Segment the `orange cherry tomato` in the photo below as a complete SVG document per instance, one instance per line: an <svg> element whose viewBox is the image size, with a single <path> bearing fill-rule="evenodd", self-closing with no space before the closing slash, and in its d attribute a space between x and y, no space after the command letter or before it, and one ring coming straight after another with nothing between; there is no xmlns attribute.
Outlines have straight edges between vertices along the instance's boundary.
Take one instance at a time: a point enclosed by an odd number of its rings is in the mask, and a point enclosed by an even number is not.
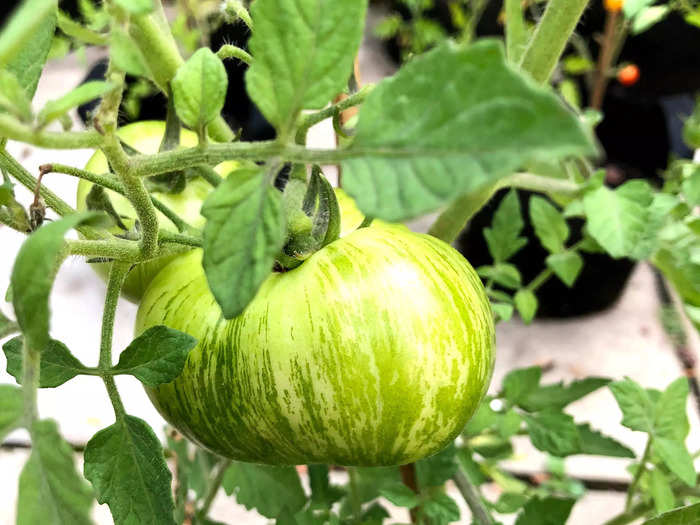
<svg viewBox="0 0 700 525"><path fill-rule="evenodd" d="M618 70L617 78L620 83L625 86L631 86L637 83L640 76L640 72L638 66L634 64L630 64Z"/></svg>
<svg viewBox="0 0 700 525"><path fill-rule="evenodd" d="M624 0L604 0L604 6L606 11L616 13L621 11L623 7Z"/></svg>

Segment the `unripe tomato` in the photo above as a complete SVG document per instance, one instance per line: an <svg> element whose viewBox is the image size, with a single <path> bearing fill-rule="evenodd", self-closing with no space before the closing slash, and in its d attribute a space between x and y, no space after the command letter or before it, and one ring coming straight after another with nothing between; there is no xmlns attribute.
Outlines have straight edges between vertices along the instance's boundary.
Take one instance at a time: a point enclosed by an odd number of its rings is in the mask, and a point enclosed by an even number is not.
<svg viewBox="0 0 700 525"><path fill-rule="evenodd" d="M177 194L153 193L153 195L165 204L193 227L203 227L204 219L200 214L202 202L214 188L202 179L197 178L189 181L184 191ZM122 141L140 152L147 154L157 153L165 130L164 121L145 121L124 126L117 131ZM138 265L131 270L122 289L123 296L134 302L138 302L147 286L155 275L176 256L169 256ZM110 190L106 191L115 210L124 218L125 225L132 227L137 213L126 198ZM93 173L102 174L110 172L107 161L102 151L97 151L89 160L85 169ZM94 184L81 179L77 191L77 209L81 211L86 209L86 198ZM196 134L184 128L181 132L181 146L186 147L195 147L198 142ZM214 169L224 177L237 166L237 162L224 162ZM161 229L177 232L175 225L161 213L157 212ZM96 263L91 265L101 277L106 278L109 272L109 264ZM112 230L116 234L124 232L116 227Z"/></svg>
<svg viewBox="0 0 700 525"><path fill-rule="evenodd" d="M371 466L404 464L431 455L450 443L464 427L487 390L494 364L494 329L491 310L479 277L462 255L440 240L399 227L383 226L358 229L316 252L299 267L288 272L271 274L241 316L225 322L208 286L201 265L201 251L195 250L180 257L158 273L145 293L137 314L136 333L160 323L190 334L200 341L189 355L182 374L171 383L148 389L149 396L163 417L192 440L218 454L243 461L271 464L322 463Z"/></svg>
<svg viewBox="0 0 700 525"><path fill-rule="evenodd" d="M618 70L617 78L619 82L623 85L628 87L636 84L640 76L640 72L638 67L634 64L630 64Z"/></svg>

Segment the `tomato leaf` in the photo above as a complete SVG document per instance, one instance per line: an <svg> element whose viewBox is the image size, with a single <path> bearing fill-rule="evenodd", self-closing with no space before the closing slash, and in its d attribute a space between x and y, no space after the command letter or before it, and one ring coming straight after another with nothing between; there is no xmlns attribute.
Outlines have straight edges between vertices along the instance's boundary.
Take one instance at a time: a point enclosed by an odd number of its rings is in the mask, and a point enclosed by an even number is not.
<svg viewBox="0 0 700 525"><path fill-rule="evenodd" d="M695 486L696 478L696 472L694 467L693 460L684 443L673 439L661 437L656 437L653 441L653 448L668 468L680 479L689 486Z"/></svg>
<svg viewBox="0 0 700 525"><path fill-rule="evenodd" d="M427 498L423 503L421 507L424 514L429 518L429 522L438 525L444 525L460 520L460 511L455 501L447 494L443 492L436 492Z"/></svg>
<svg viewBox="0 0 700 525"><path fill-rule="evenodd" d="M529 203L529 214L536 234L540 240L541 244L551 253L558 253L564 250L564 244L569 236L569 228L562 214L549 202L545 198L535 195L530 198Z"/></svg>
<svg viewBox="0 0 700 525"><path fill-rule="evenodd" d="M273 518L279 515L285 508L293 513L301 510L307 500L295 467L281 467L235 462L227 470L223 479L222 486L228 495L235 494L237 502L249 509L255 508L262 515L269 518ZM275 497L271 498L272 493Z"/></svg>
<svg viewBox="0 0 700 525"><path fill-rule="evenodd" d="M30 99L32 98L52 41L57 15L57 0L24 0L16 10L0 32L0 69L6 68L11 72L15 74Z"/></svg>
<svg viewBox="0 0 700 525"><path fill-rule="evenodd" d="M127 415L119 418L116 423L96 433L87 443L84 454L84 475L93 485L99 503L109 505L112 516L116 525L136 523L147 525L174 525L173 513L174 507L171 491L171 474L164 459L162 446L151 428L142 419Z"/></svg>
<svg viewBox="0 0 700 525"><path fill-rule="evenodd" d="M559 457L580 453L581 445L578 428L570 415L560 412L540 412L535 414L523 415L533 445L538 449Z"/></svg>
<svg viewBox="0 0 700 525"><path fill-rule="evenodd" d="M635 454L631 449L612 438L604 435L596 430L592 429L589 424L577 424L581 446L581 453L583 454L616 457L634 458Z"/></svg>
<svg viewBox="0 0 700 525"><path fill-rule="evenodd" d="M26 92L17 79L15 75L6 69L0 70L0 109L8 112L24 122L31 122L32 118L32 111L31 104Z"/></svg>
<svg viewBox="0 0 700 525"><path fill-rule="evenodd" d="M591 236L612 256L617 258L633 255L638 243L644 238L649 217L649 207L653 197L650 187L646 183L639 181L630 181L613 190L603 186L586 194L583 201L587 220L587 229Z"/></svg>
<svg viewBox="0 0 700 525"><path fill-rule="evenodd" d="M608 385L622 411L623 415L622 424L630 429L649 433L653 432L655 415L654 405L647 391L631 379L627 378L623 380L615 382Z"/></svg>
<svg viewBox="0 0 700 525"><path fill-rule="evenodd" d="M7 317L0 311L0 339L13 334L19 332L19 327L16 323L12 321Z"/></svg>
<svg viewBox="0 0 700 525"><path fill-rule="evenodd" d="M694 504L670 511L652 519L646 521L641 525L694 525L700 515L700 503Z"/></svg>
<svg viewBox="0 0 700 525"><path fill-rule="evenodd" d="M12 300L17 320L31 348L41 352L49 342L49 321L50 313L48 300L59 261L60 254L65 242L63 238L66 232L84 222L101 215L89 212L76 214L44 225L26 239L22 245L15 260L11 277L11 285L13 292Z"/></svg>
<svg viewBox="0 0 700 525"><path fill-rule="evenodd" d="M662 513L673 509L675 505L675 498L668 478L660 469L656 468L650 472L649 483L649 491L654 503L654 507L657 513Z"/></svg>
<svg viewBox="0 0 700 525"><path fill-rule="evenodd" d="M354 139L349 149L364 153L361 157L344 160L342 164L344 189L357 200L359 208L368 216L395 221L404 220L438 209L460 196L474 191L511 173L526 162L544 154L554 159L576 154L591 154L596 151L580 120L565 107L549 88L539 87L507 65L501 43L491 40L483 40L468 46L448 42L412 60L394 76L383 81L370 94L361 109ZM437 85L444 96L435 97Z"/></svg>
<svg viewBox="0 0 700 525"><path fill-rule="evenodd" d="M509 514L514 513L521 509L528 501L528 497L522 494L505 492L501 494L498 500L494 504L494 510L501 514Z"/></svg>
<svg viewBox="0 0 700 525"><path fill-rule="evenodd" d="M163 326L153 326L131 342L127 348L120 354L119 361L113 370L117 373L133 375L146 385L151 387L170 382L177 378L181 373L190 350L196 346L198 340L185 333Z"/></svg>
<svg viewBox="0 0 700 525"><path fill-rule="evenodd" d="M396 483L380 489L380 494L393 504L399 507L412 508L416 507L420 501L418 495L403 483Z"/></svg>
<svg viewBox="0 0 700 525"><path fill-rule="evenodd" d="M113 62L118 69L134 76L150 77L150 72L147 67L146 62L140 50L136 44L122 28L118 26L110 30L110 56Z"/></svg>
<svg viewBox="0 0 700 525"><path fill-rule="evenodd" d="M524 399L537 389L540 381L542 370L540 366L534 366L510 371L503 379L502 394L505 399L512 403L518 403Z"/></svg>
<svg viewBox="0 0 700 525"><path fill-rule="evenodd" d="M114 85L108 82L100 81L90 81L83 84L59 98L48 102L44 106L37 116L38 126L44 126L53 121L59 118L73 108L101 97L114 89Z"/></svg>
<svg viewBox="0 0 700 525"><path fill-rule="evenodd" d="M219 115L224 105L228 83L228 79L224 65L218 57L208 48L200 48L179 68L171 83L174 103L177 114L184 124L196 130L201 130Z"/></svg>
<svg viewBox="0 0 700 525"><path fill-rule="evenodd" d="M358 50L364 28L367 0L354 0L350 2L331 2L324 0L258 0L251 5L251 14L255 29L248 45L254 60L246 75L246 86L251 98L282 136L288 136L300 111L304 109L319 109L326 105L334 96L343 91L352 72L352 65Z"/></svg>
<svg viewBox="0 0 700 525"><path fill-rule="evenodd" d="M69 349L59 341L51 339L41 354L39 388L51 388L59 386L76 376L84 372L86 367L76 358L72 355ZM22 357L23 339L20 335L3 344L3 349L7 362L7 372L15 378L18 384L21 384L22 376Z"/></svg>
<svg viewBox="0 0 700 525"><path fill-rule="evenodd" d="M561 409L573 402L610 383L610 379L595 377L588 377L581 380L576 380L566 385L561 382L555 384L541 385L525 394L516 398L515 401L518 405L527 410L532 412L544 410L548 410Z"/></svg>
<svg viewBox="0 0 700 525"><path fill-rule="evenodd" d="M434 487L443 485L446 481L452 477L457 470L456 455L457 450L453 442L435 455L422 459L416 462L416 475L418 486L422 489L429 487Z"/></svg>
<svg viewBox="0 0 700 525"><path fill-rule="evenodd" d="M72 449L59 433L56 423L51 420L33 422L32 437L32 452L20 475L17 508L17 524L47 523L67 525L92 524L89 513L94 501L92 491L76 470Z"/></svg>
<svg viewBox="0 0 700 525"><path fill-rule="evenodd" d="M527 244L527 238L519 236L524 226L519 198L516 190L513 189L503 198L494 214L491 228L484 228L483 233L491 255L497 263L505 261L518 252L521 248Z"/></svg>
<svg viewBox="0 0 700 525"><path fill-rule="evenodd" d="M494 265L481 266L476 269L480 277L492 280L497 284L510 289L518 289L521 285L521 276L519 271L516 266L508 263L498 263Z"/></svg>
<svg viewBox="0 0 700 525"><path fill-rule="evenodd" d="M522 288L514 295L514 301L516 308L524 323L528 324L533 320L538 308L538 302L537 298L533 292L526 288Z"/></svg>
<svg viewBox="0 0 700 525"><path fill-rule="evenodd" d="M569 287L573 286L583 267L583 258L575 251L567 251L559 253L554 253L549 255L546 259L546 264L562 282Z"/></svg>
<svg viewBox="0 0 700 525"><path fill-rule="evenodd" d="M670 384L662 394L656 405L654 425L655 431L659 436L670 438L679 441L684 441L688 435L690 429L687 414L688 381L685 377L681 377Z"/></svg>
<svg viewBox="0 0 700 525"><path fill-rule="evenodd" d="M207 220L203 233L203 265L211 291L221 307L225 318L230 319L240 314L255 295L259 287L271 272L275 257L282 248L285 238L285 229L280 193L269 184L258 168L234 170L209 196L202 207L202 214Z"/></svg>
<svg viewBox="0 0 700 525"><path fill-rule="evenodd" d="M518 516L515 525L560 525L566 522L576 501L575 499L569 498L546 497L544 498L535 497L528 502Z"/></svg>
<svg viewBox="0 0 700 525"><path fill-rule="evenodd" d="M0 443L4 437L21 424L23 416L23 395L20 388L9 385L0 385Z"/></svg>

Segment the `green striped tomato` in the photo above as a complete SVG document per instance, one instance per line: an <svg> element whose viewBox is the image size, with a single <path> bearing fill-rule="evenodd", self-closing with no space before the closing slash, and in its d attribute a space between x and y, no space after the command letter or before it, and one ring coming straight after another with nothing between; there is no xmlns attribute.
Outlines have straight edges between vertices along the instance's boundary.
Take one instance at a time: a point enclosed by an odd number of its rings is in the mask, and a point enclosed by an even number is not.
<svg viewBox="0 0 700 525"><path fill-rule="evenodd" d="M192 226L201 228L204 224L204 219L200 214L202 202L213 188L202 179L197 178L188 182L185 190L177 194L152 193L160 200ZM165 123L160 121L144 121L127 125L117 130L121 140L133 148L143 153L152 154L158 151L165 129ZM138 302L147 286L156 274L176 256L161 258L138 265L131 270L122 289L122 295L133 302ZM125 224L131 228L137 213L126 198L109 190L105 190L115 210L124 218ZM109 173L109 168L105 155L98 150L90 159L84 169L99 174ZM81 179L77 191L77 208L80 212L86 208L86 197L94 184ZM181 132L181 146L186 147L195 147L198 142L196 134L184 128ZM161 213L157 212L161 228L173 232L177 231L175 225ZM216 167L217 172L224 176L237 167L237 162L225 162ZM100 276L106 279L109 272L109 264L98 263L91 265ZM113 233L123 233L116 226Z"/></svg>
<svg viewBox="0 0 700 525"><path fill-rule="evenodd" d="M145 292L137 315L136 334L160 323L190 334L200 341L188 358L182 373L174 382L147 390L159 413L186 436L213 452L242 461L272 464L324 463L365 466L393 465L409 463L437 452L456 437L482 400L491 377L494 357L494 331L491 310L478 275L456 250L433 237L413 233L404 228L383 225L354 231L317 252L296 269L283 273L273 273L264 283L255 298L240 316L226 322L206 283L199 249L180 257L159 273Z"/></svg>

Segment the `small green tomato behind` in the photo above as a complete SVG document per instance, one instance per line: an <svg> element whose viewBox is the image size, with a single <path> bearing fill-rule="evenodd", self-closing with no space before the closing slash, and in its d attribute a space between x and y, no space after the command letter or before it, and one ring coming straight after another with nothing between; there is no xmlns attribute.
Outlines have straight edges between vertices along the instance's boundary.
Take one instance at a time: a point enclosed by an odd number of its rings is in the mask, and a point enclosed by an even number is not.
<svg viewBox="0 0 700 525"><path fill-rule="evenodd" d="M494 357L494 329L490 307L479 278L466 260L450 246L429 236L384 224L355 231L319 250L294 270L270 275L244 313L227 322L209 290L201 265L201 251L192 251L171 263L155 277L144 295L137 316L136 333L161 323L197 337L199 344L191 352L181 375L174 382L147 390L159 412L187 437L215 453L237 460L270 464L322 463L363 466L405 464L436 453L458 435L481 401L491 379Z"/></svg>
<svg viewBox="0 0 700 525"><path fill-rule="evenodd" d="M204 225L204 219L200 214L202 203L208 194L212 191L212 187L202 179L197 178L189 181L183 192L175 194L170 194L153 192L153 195L164 203L190 225L200 228ZM157 153L165 130L165 123L158 121L145 121L131 124L118 129L118 135L122 141L138 151L147 154ZM131 270L122 289L122 295L132 301L137 303L148 285L155 275L176 256L169 256L138 265ZM126 198L110 190L105 191L115 209L124 219L125 225L132 227L137 213ZM104 174L109 172L107 160L102 151L97 151L89 160L85 169L93 173ZM80 212L86 209L86 198L94 184L80 179L77 192L77 207ZM182 129L180 142L183 147L195 147L198 142L196 134L188 130ZM175 225L158 211L160 228L173 232L177 232ZM220 175L226 175L238 165L234 162L224 162L215 168ZM91 265L102 278L106 279L109 272L109 264L98 263ZM124 233L115 226L114 233Z"/></svg>

